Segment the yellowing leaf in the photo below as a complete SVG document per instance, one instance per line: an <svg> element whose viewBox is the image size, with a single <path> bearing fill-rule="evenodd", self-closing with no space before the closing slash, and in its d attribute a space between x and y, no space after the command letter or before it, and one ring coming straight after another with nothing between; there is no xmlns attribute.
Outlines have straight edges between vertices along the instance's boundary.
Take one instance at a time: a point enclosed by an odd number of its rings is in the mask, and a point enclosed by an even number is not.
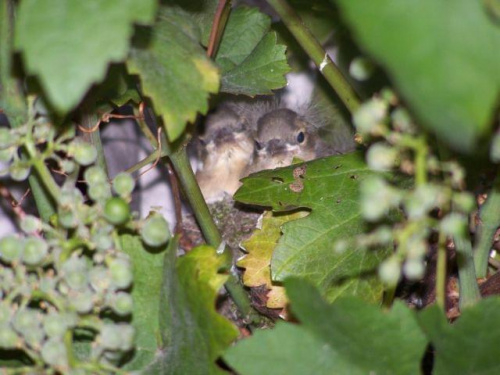
<svg viewBox="0 0 500 375"><path fill-rule="evenodd" d="M290 214L274 214L270 212L265 213L262 218L262 225L261 229L256 229L251 237L242 243L242 248L249 253L239 260L237 265L245 269L243 276L243 283L249 287L256 287L264 285L270 290L266 304L268 308L281 308L285 306L287 302L283 287L272 284L270 270L270 263L273 252L281 236L281 227L284 223L307 216L308 212L300 211Z"/></svg>

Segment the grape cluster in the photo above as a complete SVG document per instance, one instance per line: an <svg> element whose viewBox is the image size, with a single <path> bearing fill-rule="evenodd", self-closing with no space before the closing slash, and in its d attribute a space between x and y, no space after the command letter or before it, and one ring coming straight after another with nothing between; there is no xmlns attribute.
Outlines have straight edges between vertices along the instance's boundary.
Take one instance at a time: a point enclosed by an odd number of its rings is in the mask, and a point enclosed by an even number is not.
<svg viewBox="0 0 500 375"><path fill-rule="evenodd" d="M431 234L441 234L445 237L463 238L467 232L468 215L475 207L474 195L463 191L465 174L460 165L453 161L441 161L433 155L424 135L418 133L416 127L407 111L400 105L397 97L387 89L361 106L353 118L358 134L357 139L369 146L366 153L367 164L372 170L382 172L363 181L361 187L361 209L365 220L378 224L372 232L360 236L354 240L359 247L389 246L396 243L396 252L379 265L379 276L384 283L394 287L398 282L402 273L408 280L417 280L423 277L425 270L425 260L428 253ZM395 184L395 174L387 175L389 171L402 175L414 176L414 178L401 179ZM398 218L399 223L390 227L384 224L390 216ZM346 249L346 243L338 243L337 250Z"/></svg>
<svg viewBox="0 0 500 375"><path fill-rule="evenodd" d="M20 234L12 234L0 239L0 350L21 349L33 362L33 371L67 373L98 373L104 369L111 370L134 346L134 329L132 325L133 301L131 293L133 282L133 269L129 256L121 250L120 236L123 230L140 234L146 244L154 247L164 245L170 238L168 224L162 216L154 214L144 220L138 220L130 210L129 203L136 183L129 174L121 173L110 183L104 170L93 164L97 158L96 148L74 137L74 131L67 129L57 135L53 127L43 115L37 115L32 123L18 129L0 129L0 158L8 163L7 172L13 180L21 180L29 175L34 159L55 161L63 172L77 176L80 168L85 168L83 175L87 183L87 197L75 186L77 178L68 178L58 189L56 213L47 224L34 216L26 215L19 222ZM76 336L86 336L84 345L90 353L84 364L77 360L74 353ZM29 144L35 147L36 157L22 150Z"/></svg>

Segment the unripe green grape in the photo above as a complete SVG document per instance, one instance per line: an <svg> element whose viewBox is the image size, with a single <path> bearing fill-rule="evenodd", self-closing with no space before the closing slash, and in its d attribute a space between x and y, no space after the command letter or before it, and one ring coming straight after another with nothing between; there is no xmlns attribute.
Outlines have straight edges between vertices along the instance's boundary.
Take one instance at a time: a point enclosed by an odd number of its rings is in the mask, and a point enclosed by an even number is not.
<svg viewBox="0 0 500 375"><path fill-rule="evenodd" d="M415 128L411 120L410 115L406 109L402 108L396 108L391 114L392 121L396 129L402 132L407 133L415 133Z"/></svg>
<svg viewBox="0 0 500 375"><path fill-rule="evenodd" d="M75 228L78 224L78 218L71 207L65 207L61 206L58 211L58 222L60 226L64 228L69 229Z"/></svg>
<svg viewBox="0 0 500 375"><path fill-rule="evenodd" d="M87 168L84 173L84 178L88 185L90 186L96 184L103 183L107 183L107 176L105 172L101 167L97 166L93 166L88 168Z"/></svg>
<svg viewBox="0 0 500 375"><path fill-rule="evenodd" d="M97 157L97 150L92 144L81 141L75 141L71 148L73 157L77 163L83 166L87 166L92 164L96 161Z"/></svg>
<svg viewBox="0 0 500 375"><path fill-rule="evenodd" d="M446 199L445 194L439 186L431 184L425 184L416 188L413 192L409 192L405 198L404 203L408 216L414 219L418 219L424 217L433 209L440 206Z"/></svg>
<svg viewBox="0 0 500 375"><path fill-rule="evenodd" d="M14 271L10 268L4 267L0 267L0 290L8 291L9 290L13 289L18 283L15 276Z"/></svg>
<svg viewBox="0 0 500 375"><path fill-rule="evenodd" d="M40 325L36 325L36 326L29 328L31 329L25 330L22 334L22 335L26 343L30 346L34 348L40 348L45 338L45 334L41 326Z"/></svg>
<svg viewBox="0 0 500 375"><path fill-rule="evenodd" d="M399 205L401 198L400 193L385 182L382 178L376 177L371 177L363 181L360 188L361 192L361 207L364 219L371 221L375 221L383 218L390 209Z"/></svg>
<svg viewBox="0 0 500 375"><path fill-rule="evenodd" d="M22 335L32 330L35 330L40 327L40 322L39 313L33 309L27 308L25 309L18 310L15 314L13 321L13 326L16 331Z"/></svg>
<svg viewBox="0 0 500 375"><path fill-rule="evenodd" d="M464 184L465 176L466 178L465 172L461 165L456 162L449 162L448 165L450 169L451 181L451 183L454 188L458 188L460 189Z"/></svg>
<svg viewBox="0 0 500 375"><path fill-rule="evenodd" d="M468 221L466 216L462 214L452 212L443 218L440 223L440 228L443 233L449 236L463 238L467 230L467 225Z"/></svg>
<svg viewBox="0 0 500 375"><path fill-rule="evenodd" d="M135 181L132 176L128 173L122 172L114 178L112 183L113 189L116 193L122 197L127 197L131 194L134 189L135 185Z"/></svg>
<svg viewBox="0 0 500 375"><path fill-rule="evenodd" d="M127 293L123 292L118 292L110 297L110 306L118 315L123 316L128 315L132 313L133 305L133 300L131 295Z"/></svg>
<svg viewBox="0 0 500 375"><path fill-rule="evenodd" d="M15 181L24 181L29 175L31 170L31 166L27 163L19 161L14 161L10 166L9 171L11 178Z"/></svg>
<svg viewBox="0 0 500 375"><path fill-rule="evenodd" d="M56 278L48 276L43 276L39 281L39 287L40 291L46 293L50 294L53 293L56 288L57 281Z"/></svg>
<svg viewBox="0 0 500 375"><path fill-rule="evenodd" d="M60 161L60 166L63 172L67 173L65 174L70 174L74 172L75 171L76 165L74 161L67 159Z"/></svg>
<svg viewBox="0 0 500 375"><path fill-rule="evenodd" d="M380 265L378 269L379 276L382 282L387 285L392 287L396 286L399 280L401 271L401 265L399 261L396 256L391 256L391 257L383 261Z"/></svg>
<svg viewBox="0 0 500 375"><path fill-rule="evenodd" d="M41 231L42 226L41 223L40 219L32 215L25 215L20 221L20 226L21 230L28 234L30 234Z"/></svg>
<svg viewBox="0 0 500 375"><path fill-rule="evenodd" d="M43 328L48 337L63 337L68 328L68 327L61 314L57 313L52 313L45 316L43 323Z"/></svg>
<svg viewBox="0 0 500 375"><path fill-rule="evenodd" d="M118 225L124 224L128 220L130 216L130 209L129 205L126 201L119 197L114 197L107 200L105 204L104 211L104 216L111 224Z"/></svg>
<svg viewBox="0 0 500 375"><path fill-rule="evenodd" d="M65 281L70 288L76 290L83 290L87 288L88 282L88 266L86 261L82 258L72 257L64 263L62 267L63 275Z"/></svg>
<svg viewBox="0 0 500 375"><path fill-rule="evenodd" d="M1 301L3 302L0 302L0 324L4 325L10 322L14 312L11 304L5 301Z"/></svg>
<svg viewBox="0 0 500 375"><path fill-rule="evenodd" d="M26 265L33 266L41 263L48 253L48 244L43 240L39 238L33 237L29 237L25 242L24 253L23 251L22 260Z"/></svg>
<svg viewBox="0 0 500 375"><path fill-rule="evenodd" d="M455 193L452 198L453 203L456 208L464 213L470 213L476 206L476 202L473 195L471 193L465 192L458 192L460 193Z"/></svg>
<svg viewBox="0 0 500 375"><path fill-rule="evenodd" d="M427 242L422 238L416 238L410 237L406 244L407 248L407 257L410 259L420 259L426 255L427 251Z"/></svg>
<svg viewBox="0 0 500 375"><path fill-rule="evenodd" d="M113 239L111 235L112 234L102 230L97 230L96 232L92 234L91 240L95 245L97 250L100 251L104 251L109 249L113 247Z"/></svg>
<svg viewBox="0 0 500 375"><path fill-rule="evenodd" d="M88 191L87 191L90 198L95 201L102 201L111 197L111 190L109 184L106 182L102 183L98 183L91 186L89 186Z"/></svg>
<svg viewBox="0 0 500 375"><path fill-rule="evenodd" d="M0 325L0 348L7 349L15 349L20 346L21 342L22 342L20 338L17 333L13 330L10 324L5 324L5 323Z"/></svg>
<svg viewBox="0 0 500 375"><path fill-rule="evenodd" d="M368 150L366 158L368 164L371 169L378 171L386 171L392 169L397 163L398 151L393 147L389 145L382 143L374 143Z"/></svg>
<svg viewBox="0 0 500 375"><path fill-rule="evenodd" d="M110 261L108 266L110 273L111 280L114 286L120 289L124 289L130 286L132 282L133 276L131 266L129 262L123 259L115 259Z"/></svg>
<svg viewBox="0 0 500 375"><path fill-rule="evenodd" d="M89 313L92 309L94 305L93 296L92 292L90 290L86 290L78 293L70 300L71 305L78 313L83 314Z"/></svg>
<svg viewBox="0 0 500 375"><path fill-rule="evenodd" d="M53 138L53 129L52 125L48 122L37 122L37 123L33 130L33 134L35 138L38 142L45 142L49 139Z"/></svg>
<svg viewBox="0 0 500 375"><path fill-rule="evenodd" d="M43 360L48 364L52 366L59 366L64 367L68 366L67 353L65 344L61 338L49 338L44 344L42 348L41 353Z"/></svg>
<svg viewBox="0 0 500 375"><path fill-rule="evenodd" d="M393 90L387 87L386 87L382 89L380 93L380 98L389 105L394 103L397 102L397 97Z"/></svg>
<svg viewBox="0 0 500 375"><path fill-rule="evenodd" d="M120 332L124 326L122 325L107 323L109 324L104 324L101 330L100 335L100 342L102 346L106 349L111 350L119 350L121 343L121 337Z"/></svg>
<svg viewBox="0 0 500 375"><path fill-rule="evenodd" d="M392 242L394 238L393 237L393 232L391 227L387 226L381 226L376 229L376 231L372 234L374 234L375 240L378 244L387 244Z"/></svg>
<svg viewBox="0 0 500 375"><path fill-rule="evenodd" d="M412 281L420 280L424 276L425 270L424 260L421 258L409 258L411 259L407 259L403 267L403 271L407 279L411 280Z"/></svg>
<svg viewBox="0 0 500 375"><path fill-rule="evenodd" d="M10 131L10 129L4 127L0 127L0 150L6 149L16 144L18 140L18 136L14 133Z"/></svg>
<svg viewBox="0 0 500 375"><path fill-rule="evenodd" d="M8 147L10 148L2 149L0 147L0 162L9 163L12 159L14 155L16 148L12 147ZM1 175L5 175L4 173Z"/></svg>
<svg viewBox="0 0 500 375"><path fill-rule="evenodd" d="M61 189L61 194L59 200L59 202L60 206L69 207L75 207L79 204L83 203L84 199L82 194L79 190L74 188L75 187L70 187L64 186L62 190Z"/></svg>
<svg viewBox="0 0 500 375"><path fill-rule="evenodd" d="M7 263L11 263L20 259L24 248L24 240L14 235L8 235L1 239L0 240L0 258Z"/></svg>
<svg viewBox="0 0 500 375"><path fill-rule="evenodd" d="M385 120L387 113L388 106L386 102L378 98L373 98L365 103L354 113L353 117L353 121L356 128L360 133L366 133L370 134L377 130L377 129Z"/></svg>
<svg viewBox="0 0 500 375"><path fill-rule="evenodd" d="M373 73L374 69L374 64L368 59L363 57L359 57L354 59L350 64L349 69L349 74L355 79L359 81L363 81L369 79Z"/></svg>
<svg viewBox="0 0 500 375"><path fill-rule="evenodd" d="M90 270L89 274L90 284L93 289L97 292L104 292L110 287L111 283L111 279L110 272L105 267L101 266L95 266Z"/></svg>
<svg viewBox="0 0 500 375"><path fill-rule="evenodd" d="M132 349L134 345L135 331L134 327L132 325L126 324L127 325L122 325L122 329L120 331L121 340L121 344L120 349L123 351L127 351Z"/></svg>
<svg viewBox="0 0 500 375"><path fill-rule="evenodd" d="M148 245L153 247L157 247L163 245L168 241L171 236L168 224L164 217L158 214L156 214L148 218L147 218L141 230L141 237L144 242Z"/></svg>
<svg viewBox="0 0 500 375"><path fill-rule="evenodd" d="M134 330L132 326L128 324L105 324L101 330L100 338L100 342L102 346L106 349L115 351L119 350L126 351L132 349L135 334Z"/></svg>

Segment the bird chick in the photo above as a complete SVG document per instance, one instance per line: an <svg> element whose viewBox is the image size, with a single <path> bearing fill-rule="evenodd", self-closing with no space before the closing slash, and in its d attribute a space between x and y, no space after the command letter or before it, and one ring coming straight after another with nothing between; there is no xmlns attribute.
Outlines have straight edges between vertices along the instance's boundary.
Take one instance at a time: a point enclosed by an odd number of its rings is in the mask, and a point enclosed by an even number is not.
<svg viewBox="0 0 500 375"><path fill-rule="evenodd" d="M229 106L224 106L207 118L204 135L199 138L203 147L201 154L202 165L196 176L200 187L207 202L213 202L222 199L226 194L233 195L240 185L239 181L247 167L252 162L254 149L254 145L252 137L245 120L241 117Z"/></svg>
<svg viewBox="0 0 500 375"><path fill-rule="evenodd" d="M294 158L297 158L306 161L325 156L335 153L319 137L316 127L296 112L287 108L278 108L270 111L262 115L256 122L255 147L254 159L252 164L247 169L246 175L252 173L265 169L271 169L291 165Z"/></svg>

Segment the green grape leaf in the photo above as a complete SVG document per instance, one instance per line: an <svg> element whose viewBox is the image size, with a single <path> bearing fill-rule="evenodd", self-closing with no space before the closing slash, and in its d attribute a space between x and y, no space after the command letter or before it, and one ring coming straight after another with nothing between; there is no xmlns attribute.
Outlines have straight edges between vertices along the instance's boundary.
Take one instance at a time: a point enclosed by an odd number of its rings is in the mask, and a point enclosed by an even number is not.
<svg viewBox="0 0 500 375"><path fill-rule="evenodd" d="M136 332L136 349L131 360L123 367L127 370L139 370L144 368L148 364L152 362L159 347L160 329L160 298L163 279L163 270L164 260L166 252L164 250L152 252L145 249L139 236L126 235L120 236L122 251L130 256L133 266L133 273L134 279L132 292L132 296L134 301L133 318L132 322ZM171 241L171 246L175 246L175 241Z"/></svg>
<svg viewBox="0 0 500 375"><path fill-rule="evenodd" d="M284 283L291 302L292 313L302 322L300 326L283 323L277 325L275 329L257 333L249 339L243 340L226 352L224 358L240 375L255 375L265 373L298 375L310 373L315 374L416 374L420 372L420 363L426 348L427 341L418 324L414 313L401 302L396 302L390 311L383 311L378 306L372 305L353 297L340 298L330 305L321 299L318 291L312 286L300 279L289 279Z"/></svg>
<svg viewBox="0 0 500 375"><path fill-rule="evenodd" d="M218 255L212 247L202 246L194 249L181 258L176 258L176 249L170 249L165 258L164 273L160 314L163 344L163 348L158 354L155 362L145 372L150 373L175 374L213 374L224 373L214 362L238 335L238 330L225 318L216 312L215 301L219 290L227 279L226 275L219 274L218 270L226 264L224 257Z"/></svg>
<svg viewBox="0 0 500 375"><path fill-rule="evenodd" d="M209 93L216 93L219 87L219 77L218 70L206 56L204 51L199 42L200 32L192 16L179 8L163 8L152 30L148 29L142 29L138 31L127 65L130 73L140 75L143 93L152 99L156 114L162 117L171 141L177 139L183 132L188 122L194 121L198 112L205 114L208 109L208 100Z"/></svg>
<svg viewBox="0 0 500 375"><path fill-rule="evenodd" d="M433 373L437 375L461 373L465 374L492 375L500 373L500 364L498 360L500 353L498 342L500 342L500 332L491 326L500 319L500 299L496 296L484 299L472 306L464 308L459 319L452 325L448 324L446 316L437 306L432 306L423 311L418 315L420 324L431 342L435 350L434 368Z"/></svg>
<svg viewBox="0 0 500 375"><path fill-rule="evenodd" d="M221 91L236 94L243 94L251 96L266 94L272 94L271 90L283 87L287 83L284 75L290 71L285 54L286 46L277 44L276 34L269 31L271 22L269 17L261 13L255 8L240 7L233 10L229 17L216 58L216 63L220 66L222 73L221 84Z"/></svg>
<svg viewBox="0 0 500 375"><path fill-rule="evenodd" d="M110 67L106 78L101 85L97 88L97 94L106 104L110 103L115 106L119 107L124 105L131 101L135 103L140 103L142 100L138 91L135 77L128 75L123 65L116 65Z"/></svg>
<svg viewBox="0 0 500 375"><path fill-rule="evenodd" d="M441 140L458 150L470 152L480 145L478 141L489 129L500 92L500 76L497 71L500 58L500 29L491 19L481 1L459 0L453 2L453 7L447 0L426 0L415 2L402 2L398 0L377 0L373 1L351 0L336 0L346 21L353 28L354 36L364 49L374 57L386 70L424 127L436 133Z"/></svg>
<svg viewBox="0 0 500 375"><path fill-rule="evenodd" d="M16 46L23 54L25 65L29 73L37 75L51 103L58 112L64 114L73 109L81 100L92 85L104 79L109 63L122 61L126 58L129 48L129 42L134 30L134 23L148 24L153 21L156 10L156 1L152 0L141 1L133 0L111 0L104 2L97 0L82 1L78 0L27 0L20 3L16 23Z"/></svg>
<svg viewBox="0 0 500 375"><path fill-rule="evenodd" d="M343 155L330 157L284 168L259 172L242 180L243 184L234 196L235 200L250 204L271 207L276 211L284 211L296 208L307 208L312 210L311 214L305 218L286 223L282 227L282 236L274 252L271 263L271 273L274 281L281 281L291 276L303 277L318 287L327 300L332 301L342 295L357 295L369 301L379 301L382 295L383 287L376 275L376 268L391 249L369 250L353 245L345 251L340 252L335 250L335 241L348 239L365 232L366 228L360 212L359 187L362 181L375 173L365 165L361 152ZM305 168L304 174L296 179L293 174L301 168Z"/></svg>
<svg viewBox="0 0 500 375"><path fill-rule="evenodd" d="M201 32L201 42L204 46L208 45L209 38L216 9L218 4L218 0L169 0L168 3L170 5L175 5L180 7L187 12L191 14L194 19L196 25L198 25Z"/></svg>

